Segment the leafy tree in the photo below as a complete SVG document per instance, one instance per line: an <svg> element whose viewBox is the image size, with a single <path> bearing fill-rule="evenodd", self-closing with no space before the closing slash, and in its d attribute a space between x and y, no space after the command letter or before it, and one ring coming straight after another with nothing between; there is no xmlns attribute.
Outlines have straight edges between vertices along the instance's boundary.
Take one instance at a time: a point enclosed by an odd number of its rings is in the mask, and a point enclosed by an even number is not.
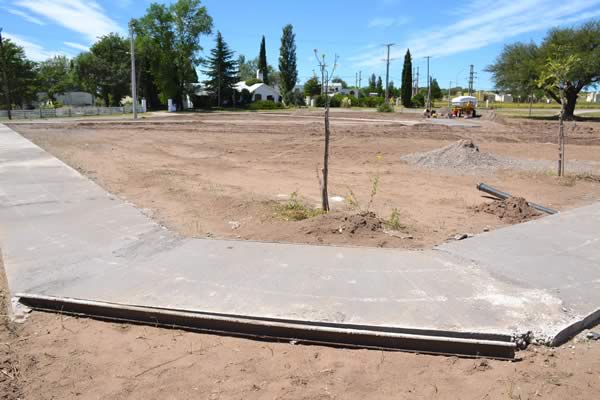
<svg viewBox="0 0 600 400"><path fill-rule="evenodd" d="M412 59L409 48L405 55L404 62L402 72L402 84L400 92L401 102L404 107L411 107L412 105L411 98L412 100L412 87L413 83L412 72Z"/></svg>
<svg viewBox="0 0 600 400"><path fill-rule="evenodd" d="M567 109L570 105L567 93L573 86L571 78L581 62L579 57L566 48L557 48L553 54L553 56L548 58L542 69L538 82L539 86L544 88L549 91L558 92L561 105L561 111L559 115L559 130L558 143L559 147L558 170L558 176L563 176L565 163L564 154L565 146L564 121Z"/></svg>
<svg viewBox="0 0 600 400"><path fill-rule="evenodd" d="M78 82L81 87L102 98L105 106L118 106L121 99L130 93L130 68L129 41L114 33L102 37L95 43L91 47L89 52L81 53L75 60L75 68Z"/></svg>
<svg viewBox="0 0 600 400"><path fill-rule="evenodd" d="M71 62L64 56L55 56L39 64L37 71L39 90L47 93L48 99L55 101L56 94L64 93L65 91L72 90L76 88L74 77L72 72L73 70Z"/></svg>
<svg viewBox="0 0 600 400"><path fill-rule="evenodd" d="M220 32L217 32L216 43L215 47L211 50L211 54L206 63L207 69L203 72L210 78L204 82L206 88L217 100L217 106L223 105L225 99L232 99L233 91L233 86L237 83L239 79L237 75L237 63L233 59L233 52L224 41Z"/></svg>
<svg viewBox="0 0 600 400"><path fill-rule="evenodd" d="M246 60L246 56L240 54L237 61L239 73L239 79L242 81L248 81L256 78L256 72L258 68L258 59L250 60ZM263 76L264 79L264 73Z"/></svg>
<svg viewBox="0 0 600 400"><path fill-rule="evenodd" d="M314 76L305 82L304 87L304 95L308 97L316 96L320 94L321 92L321 85L318 78Z"/></svg>
<svg viewBox="0 0 600 400"><path fill-rule="evenodd" d="M279 85L281 94L284 94L284 98L287 93L291 92L296 84L298 76L296 56L296 51L295 36L292 25L288 24L283 29L280 51L279 61L280 81Z"/></svg>
<svg viewBox="0 0 600 400"><path fill-rule="evenodd" d="M563 88L566 101L565 119L573 119L574 111L579 93L585 88L600 82L600 21L591 21L577 28L557 28L550 30L540 45L518 43L506 46L495 62L486 69L491 73L497 89L502 90L509 90L519 93L530 94L535 82L539 80L546 67L548 58L574 56L578 62L569 69L568 84ZM545 85L542 90L550 97L562 105L561 97L557 87Z"/></svg>
<svg viewBox="0 0 600 400"><path fill-rule="evenodd" d="M377 79L376 87L376 91L378 94L378 96L382 96L384 92L382 80L382 79L380 75Z"/></svg>
<svg viewBox="0 0 600 400"><path fill-rule="evenodd" d="M169 6L154 3L149 6L145 15L138 21L134 21L137 33L141 37L138 42L143 51L149 56L152 75L164 101L168 98L172 98L177 106L181 108L185 95L193 93L194 88L192 84L197 81L196 68L202 60L196 55L203 49L200 45L200 36L211 33L212 19L208 14L205 7L201 5L200 0L179 0Z"/></svg>
<svg viewBox="0 0 600 400"><path fill-rule="evenodd" d="M348 86L347 82L342 79L343 78L338 77L334 77L331 81L333 83L340 83L342 84L342 88L346 89Z"/></svg>
<svg viewBox="0 0 600 400"><path fill-rule="evenodd" d="M3 81L4 74L0 73L0 108L5 109L12 108L13 104L23 108L28 105L35 99L36 93L35 83L36 76L34 63L27 59L23 48L17 45L9 39L2 38L2 43L3 55L5 62L5 68L6 82ZM11 104L6 104L7 93L5 92L7 85Z"/></svg>
<svg viewBox="0 0 600 400"><path fill-rule="evenodd" d="M263 82L268 85L269 83L269 71L266 54L266 50L265 39L264 34L262 37L259 54L258 59L258 69L260 70L263 75Z"/></svg>
<svg viewBox="0 0 600 400"><path fill-rule="evenodd" d="M434 100L443 98L443 94L441 89L436 79L434 77L431 82L431 98Z"/></svg>

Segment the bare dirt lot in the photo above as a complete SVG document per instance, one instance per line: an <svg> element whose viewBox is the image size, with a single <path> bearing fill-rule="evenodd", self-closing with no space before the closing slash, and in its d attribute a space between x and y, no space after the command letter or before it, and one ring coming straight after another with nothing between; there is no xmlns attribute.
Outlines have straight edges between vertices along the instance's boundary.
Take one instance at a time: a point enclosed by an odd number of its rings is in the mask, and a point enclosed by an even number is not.
<svg viewBox="0 0 600 400"><path fill-rule="evenodd" d="M505 221L486 213L478 213L472 208L487 200L474 186L482 181L540 204L562 210L586 204L600 198L600 185L591 180L559 179L552 174L556 153L554 124L543 122L502 122L478 120L480 127L470 128L429 125L403 126L398 122L415 119L416 115L384 115L372 113L333 113L330 176L331 205L341 213L308 221L288 221L280 209L288 207L290 194L309 207L320 205L317 167L322 160L323 126L320 116L313 112L262 114L239 113L190 115L161 122L153 121L131 124L107 121L54 124L20 124L12 127L110 191L130 201L170 228L189 236L333 244L420 248L438 244L457 234L474 233L504 225ZM404 162L401 157L412 153L428 151L449 145L460 139L471 139L486 153L528 161L517 169L491 168L424 168ZM600 124L578 123L574 128L570 126L567 154L571 162L566 165L579 173L591 170L600 174ZM385 222L395 215L397 224L383 224L381 229L347 229L342 220L348 213L356 214L358 209L372 211ZM332 229L322 229L325 222Z"/></svg>
<svg viewBox="0 0 600 400"><path fill-rule="evenodd" d="M474 233L503 226L508 222L481 210L481 203L490 201L474 188L477 183L484 182L543 205L563 210L600 200L600 183L585 171L600 174L600 124L582 123L568 127L567 170L572 166L573 175L560 180L550 172L556 152L554 123L522 120L478 120L479 127L470 128L427 125L403 126L398 121L415 121L416 115L361 113L334 113L331 155L331 195L351 199L331 203L337 211L333 216L318 216L301 221L284 220L297 212L312 214L319 201L316 168L322 157L322 121L314 111L272 115L243 113L187 115L133 124L111 121L85 121L54 124L15 124L10 126L118 196L126 198L159 221L184 235L313 243L422 248L438 244L459 233ZM131 399L365 399L592 399L600 392L600 342L577 339L557 349L533 346L519 353L520 361L512 362L321 347L262 342L148 327L109 323L42 313L32 313L24 324L11 324L2 310L0 329L0 399ZM402 156L441 148L465 138L479 144L480 151L502 160L510 157L515 168L427 168L401 161ZM357 208L372 210L383 224L374 230L371 217L356 221ZM5 281L0 283L0 301L8 301ZM378 182L372 205L368 207L375 178Z"/></svg>

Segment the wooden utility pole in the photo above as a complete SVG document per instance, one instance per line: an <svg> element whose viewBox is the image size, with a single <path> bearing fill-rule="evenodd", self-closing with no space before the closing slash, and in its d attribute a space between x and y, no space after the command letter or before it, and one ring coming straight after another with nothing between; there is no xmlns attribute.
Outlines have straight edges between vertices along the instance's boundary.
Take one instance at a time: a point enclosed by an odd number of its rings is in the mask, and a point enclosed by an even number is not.
<svg viewBox="0 0 600 400"><path fill-rule="evenodd" d="M387 47L386 67L385 94L385 102L389 104L389 76L390 56L390 47L394 45L394 43L389 43L384 45Z"/></svg>
<svg viewBox="0 0 600 400"><path fill-rule="evenodd" d="M2 28L0 28L0 59L1 63L3 84L4 84L5 100L7 104L7 109L8 119L11 120L12 118L12 111L11 113L12 105L10 91L6 71L7 68L6 63L6 58L4 50L4 46L2 36Z"/></svg>

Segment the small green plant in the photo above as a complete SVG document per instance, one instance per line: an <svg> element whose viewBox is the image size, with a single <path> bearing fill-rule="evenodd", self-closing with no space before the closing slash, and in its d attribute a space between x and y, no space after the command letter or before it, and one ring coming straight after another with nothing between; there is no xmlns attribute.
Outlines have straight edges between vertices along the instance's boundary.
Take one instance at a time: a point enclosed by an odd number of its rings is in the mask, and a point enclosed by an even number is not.
<svg viewBox="0 0 600 400"><path fill-rule="evenodd" d="M357 210L361 212L368 212L370 211L375 198L378 192L380 180L380 173L378 168L377 172L371 179L371 190L368 202L366 208L364 209L361 207L357 197L354 193L350 187L348 187L349 194L345 198L346 203L352 208ZM376 156L376 162L379 163L383 160L383 156L379 152Z"/></svg>
<svg viewBox="0 0 600 400"><path fill-rule="evenodd" d="M389 113L394 112L394 108L391 104L387 103L382 103L377 107L377 111L380 112Z"/></svg>
<svg viewBox="0 0 600 400"><path fill-rule="evenodd" d="M393 208L391 213L388 219L384 221L385 224L388 228L396 231L404 229L406 227L400 221L400 214L397 208Z"/></svg>
<svg viewBox="0 0 600 400"><path fill-rule="evenodd" d="M341 107L344 108L351 108L352 106L352 100L348 97L344 97L341 102Z"/></svg>
<svg viewBox="0 0 600 400"><path fill-rule="evenodd" d="M276 211L277 216L286 221L299 221L318 216L323 214L323 210L310 207L302 202L299 197L297 192L292 192L287 202L277 206Z"/></svg>

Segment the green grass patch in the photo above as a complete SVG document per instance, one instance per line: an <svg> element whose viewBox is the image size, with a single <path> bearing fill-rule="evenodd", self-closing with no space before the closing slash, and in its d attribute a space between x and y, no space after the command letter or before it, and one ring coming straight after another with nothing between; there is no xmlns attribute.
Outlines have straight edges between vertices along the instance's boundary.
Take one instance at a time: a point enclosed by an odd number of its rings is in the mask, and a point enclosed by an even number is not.
<svg viewBox="0 0 600 400"><path fill-rule="evenodd" d="M324 214L323 209L312 207L304 203L299 197L297 192L292 192L288 201L276 207L276 216L286 221L299 221L315 217Z"/></svg>

